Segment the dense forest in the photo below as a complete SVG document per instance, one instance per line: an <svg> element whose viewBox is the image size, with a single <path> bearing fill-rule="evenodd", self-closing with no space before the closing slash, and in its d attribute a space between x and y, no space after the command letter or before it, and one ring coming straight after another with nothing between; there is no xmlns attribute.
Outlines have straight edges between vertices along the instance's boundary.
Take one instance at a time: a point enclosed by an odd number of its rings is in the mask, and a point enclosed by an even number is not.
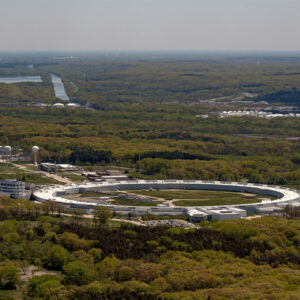
<svg viewBox="0 0 300 300"><path fill-rule="evenodd" d="M199 229L189 229L162 227L136 227L132 225L121 225L112 228L103 218L103 214L98 214L94 222L83 219L75 213L73 217L62 217L60 208L49 203L41 205L28 201L12 200L1 197L0 213L0 299L47 299L51 300L76 299L191 299L199 300L244 299L298 299L300 291L300 221L291 219L266 217L260 219L213 222L201 222Z"/></svg>
<svg viewBox="0 0 300 300"><path fill-rule="evenodd" d="M138 158L141 157L142 175L145 178L194 179L219 180L246 180L259 183L300 185L300 151L300 118L280 118L269 120L252 117L219 119L213 116L207 120L194 117L200 111L193 106L179 105L174 106L147 104L112 105L101 111L56 109L18 108L0 108L0 144L5 145L20 146L28 152L34 144L40 146L39 161L67 162L82 165L113 165L127 168L133 177L137 176L135 170L138 165Z"/></svg>
<svg viewBox="0 0 300 300"><path fill-rule="evenodd" d="M0 77L27 75L42 75L44 83L36 83L0 84L0 102L39 102L52 103L56 101L49 77L49 71L61 76L65 84L66 89L72 100L98 108L114 103L196 103L200 100L223 98L227 100L239 99L243 92L249 95L257 95L257 98L247 98L243 100L267 101L273 103L299 104L300 62L299 57L258 55L250 56L233 57L218 55L212 56L185 54L170 54L166 56L149 54L142 57L137 55L120 57L87 54L89 55L76 54L73 59L55 59L55 53L44 56L38 53L35 55L9 56L0 61Z"/></svg>

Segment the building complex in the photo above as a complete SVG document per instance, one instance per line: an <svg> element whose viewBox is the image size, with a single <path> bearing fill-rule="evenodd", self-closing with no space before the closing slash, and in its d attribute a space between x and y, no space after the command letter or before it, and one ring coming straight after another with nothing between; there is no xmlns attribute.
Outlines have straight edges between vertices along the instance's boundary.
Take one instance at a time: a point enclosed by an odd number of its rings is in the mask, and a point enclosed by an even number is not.
<svg viewBox="0 0 300 300"><path fill-rule="evenodd" d="M235 219L244 217L250 213L259 213L265 210L269 211L278 211L288 204L295 205L300 202L300 193L292 189L266 185L246 183L226 182L212 181L214 182L204 181L182 180L130 180L132 181L108 182L91 182L79 184L49 187L35 191L33 195L36 201L42 202L47 201L56 201L68 208L80 208L85 210L89 213L92 213L93 207L97 205L104 205L114 212L126 215L139 216L149 213L153 215L162 216L173 216L186 215L192 221L199 221L203 219ZM106 204L100 204L96 202L89 202L67 199L66 196L70 194L82 193L88 191L92 191L99 192L104 191L129 190L138 190L141 189L174 189L197 190L209 190L251 193L270 196L277 198L276 200L257 203L234 205L185 207L173 206L172 207L162 206L151 207L147 206L126 206Z"/></svg>

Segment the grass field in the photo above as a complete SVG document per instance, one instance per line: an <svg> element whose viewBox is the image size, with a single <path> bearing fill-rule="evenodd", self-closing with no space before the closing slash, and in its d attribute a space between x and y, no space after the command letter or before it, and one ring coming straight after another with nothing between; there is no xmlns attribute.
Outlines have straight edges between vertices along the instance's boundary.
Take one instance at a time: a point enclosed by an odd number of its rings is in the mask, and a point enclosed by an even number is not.
<svg viewBox="0 0 300 300"><path fill-rule="evenodd" d="M173 201L173 204L179 206L199 206L220 205L224 205L245 204L250 203L261 202L261 198L267 198L271 200L275 198L271 197L267 197L259 195L253 194L240 193L220 191L194 190L161 190L159 191L130 191L133 193L153 197L161 198L167 200L172 200L176 199L176 201Z"/></svg>
<svg viewBox="0 0 300 300"><path fill-rule="evenodd" d="M62 184L62 183L52 178L47 177L42 174L30 171L35 169L38 170L37 168L33 166L29 166L29 170L22 170L18 168L13 165L9 165L7 169L5 164L1 163L0 166L0 180L12 179L16 179L32 183L39 185L52 184ZM21 163L18 164L22 165Z"/></svg>
<svg viewBox="0 0 300 300"><path fill-rule="evenodd" d="M62 176L71 180L75 182L79 182L83 180L86 180L86 177L81 176L76 174L64 172L59 172L58 175Z"/></svg>
<svg viewBox="0 0 300 300"><path fill-rule="evenodd" d="M115 192L107 193L103 192L99 192L87 191L88 192L84 192L79 196L84 198L87 197L106 197L119 195L121 193Z"/></svg>
<svg viewBox="0 0 300 300"><path fill-rule="evenodd" d="M259 202L261 202L261 200L260 199L252 198L246 199L244 198L243 200L231 198L226 199L222 198L222 199L201 200L182 200L174 201L173 204L177 206L211 206L228 205L247 204Z"/></svg>
<svg viewBox="0 0 300 300"><path fill-rule="evenodd" d="M12 179L16 179L21 180L27 182L33 183L37 185L56 184L64 184L54 179L41 175L37 173L24 173L26 172L14 173L12 173L14 172L6 174L0 173L0 180Z"/></svg>
<svg viewBox="0 0 300 300"><path fill-rule="evenodd" d="M124 198L116 198L110 203L116 205L134 206L155 206L162 202L157 201L152 203L135 200L132 200Z"/></svg>

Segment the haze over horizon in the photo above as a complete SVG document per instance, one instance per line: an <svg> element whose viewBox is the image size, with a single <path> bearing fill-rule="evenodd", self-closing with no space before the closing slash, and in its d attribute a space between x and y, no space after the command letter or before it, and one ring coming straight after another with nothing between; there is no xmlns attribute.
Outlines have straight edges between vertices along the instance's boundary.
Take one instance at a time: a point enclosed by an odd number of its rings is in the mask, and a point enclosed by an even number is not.
<svg viewBox="0 0 300 300"><path fill-rule="evenodd" d="M0 25L2 29L0 33L0 51L11 51L98 50L171 50L182 51L186 50L205 51L300 51L300 41L297 37L297 32L300 27L300 1L292 0L152 0L0 0Z"/></svg>

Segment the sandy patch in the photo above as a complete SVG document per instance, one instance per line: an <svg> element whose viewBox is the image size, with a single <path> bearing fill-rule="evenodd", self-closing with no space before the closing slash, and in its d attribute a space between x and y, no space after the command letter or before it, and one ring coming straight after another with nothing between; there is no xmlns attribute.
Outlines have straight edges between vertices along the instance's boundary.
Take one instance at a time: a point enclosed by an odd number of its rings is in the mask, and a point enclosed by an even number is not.
<svg viewBox="0 0 300 300"><path fill-rule="evenodd" d="M32 265L25 269L25 271L24 273L21 269L21 273L20 276L22 281L27 282L28 282L28 280L35 276L49 275L53 275L57 276L57 273L45 270L46 269L41 269L33 265Z"/></svg>

